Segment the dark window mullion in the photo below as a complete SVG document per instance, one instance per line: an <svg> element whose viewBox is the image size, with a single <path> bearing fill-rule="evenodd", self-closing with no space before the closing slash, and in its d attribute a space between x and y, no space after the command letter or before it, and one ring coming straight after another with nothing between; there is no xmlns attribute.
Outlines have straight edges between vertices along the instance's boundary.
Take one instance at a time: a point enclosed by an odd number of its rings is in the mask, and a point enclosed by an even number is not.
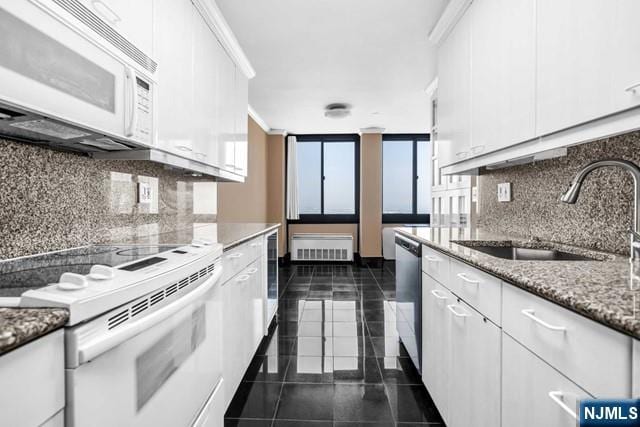
<svg viewBox="0 0 640 427"><path fill-rule="evenodd" d="M324 139L321 139L321 172L321 215L324 215L325 212L324 207L324 189L325 183L324 162Z"/></svg>
<svg viewBox="0 0 640 427"><path fill-rule="evenodd" d="M417 140L415 137L412 144L413 148L412 153L413 157L412 166L413 170L412 181L412 212L415 216L417 213Z"/></svg>

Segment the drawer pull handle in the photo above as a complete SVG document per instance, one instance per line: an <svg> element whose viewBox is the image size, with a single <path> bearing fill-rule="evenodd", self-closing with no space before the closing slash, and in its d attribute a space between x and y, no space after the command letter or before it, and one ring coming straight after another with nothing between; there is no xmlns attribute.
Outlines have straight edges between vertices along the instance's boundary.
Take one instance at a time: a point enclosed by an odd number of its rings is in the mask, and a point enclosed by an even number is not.
<svg viewBox="0 0 640 427"><path fill-rule="evenodd" d="M247 281L250 277L250 275L249 274L245 274L240 276L236 279L236 282L243 282Z"/></svg>
<svg viewBox="0 0 640 427"><path fill-rule="evenodd" d="M447 307L455 316L460 317L468 317L471 315L470 314L464 311L460 311L456 310L456 307L460 308L461 310L465 310L461 307L456 305L450 304L451 305L447 305Z"/></svg>
<svg viewBox="0 0 640 427"><path fill-rule="evenodd" d="M228 258L233 259L239 258L243 256L243 254L238 252L228 255Z"/></svg>
<svg viewBox="0 0 640 427"><path fill-rule="evenodd" d="M427 261L432 262L440 262L440 260L439 258L427 255L424 256L424 257Z"/></svg>
<svg viewBox="0 0 640 427"><path fill-rule="evenodd" d="M634 94L637 94L638 90L637 92L638 87L640 87L640 82L639 82L629 86L624 89L626 92L630 92Z"/></svg>
<svg viewBox="0 0 640 427"><path fill-rule="evenodd" d="M252 268L247 270L247 274L253 274L257 272L259 270L256 268Z"/></svg>
<svg viewBox="0 0 640 427"><path fill-rule="evenodd" d="M469 278L465 273L458 273L457 276L465 282L470 284L474 284L476 285L480 283L480 281Z"/></svg>
<svg viewBox="0 0 640 427"><path fill-rule="evenodd" d="M563 400L563 392L561 391L549 391L548 395L554 402L575 419L577 419L577 415L576 412L571 409Z"/></svg>
<svg viewBox="0 0 640 427"><path fill-rule="evenodd" d="M444 300L449 299L443 291L435 290L431 290L432 295L436 297L438 299Z"/></svg>
<svg viewBox="0 0 640 427"><path fill-rule="evenodd" d="M562 326L558 326L552 325L548 323L536 316L535 315L535 311L532 309L523 309L521 312L523 315L529 318L539 324L550 330L555 331L566 331L566 327Z"/></svg>

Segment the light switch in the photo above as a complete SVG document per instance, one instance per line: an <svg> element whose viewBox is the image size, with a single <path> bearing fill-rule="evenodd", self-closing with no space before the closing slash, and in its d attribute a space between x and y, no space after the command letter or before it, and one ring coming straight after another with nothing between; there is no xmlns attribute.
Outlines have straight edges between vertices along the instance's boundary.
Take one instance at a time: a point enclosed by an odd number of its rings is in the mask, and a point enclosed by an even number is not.
<svg viewBox="0 0 640 427"><path fill-rule="evenodd" d="M498 185L498 201L501 202L510 202L511 200L511 183L501 183L499 184Z"/></svg>
<svg viewBox="0 0 640 427"><path fill-rule="evenodd" d="M152 194L151 185L148 183L143 182L139 182L138 185L138 203L148 204L151 203L152 199Z"/></svg>

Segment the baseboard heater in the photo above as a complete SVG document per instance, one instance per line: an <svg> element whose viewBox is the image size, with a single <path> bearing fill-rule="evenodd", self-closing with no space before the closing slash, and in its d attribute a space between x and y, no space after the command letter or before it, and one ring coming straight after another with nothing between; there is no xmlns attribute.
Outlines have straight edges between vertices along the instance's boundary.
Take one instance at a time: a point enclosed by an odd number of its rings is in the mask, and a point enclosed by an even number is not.
<svg viewBox="0 0 640 427"><path fill-rule="evenodd" d="M353 261L353 237L349 234L302 233L294 233L291 240L291 259L294 261Z"/></svg>

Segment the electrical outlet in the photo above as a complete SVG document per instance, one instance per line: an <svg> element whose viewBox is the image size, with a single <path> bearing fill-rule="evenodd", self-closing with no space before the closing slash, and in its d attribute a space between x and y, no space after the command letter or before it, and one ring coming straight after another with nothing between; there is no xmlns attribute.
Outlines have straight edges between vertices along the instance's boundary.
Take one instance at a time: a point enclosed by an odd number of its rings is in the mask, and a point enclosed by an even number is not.
<svg viewBox="0 0 640 427"><path fill-rule="evenodd" d="M138 185L138 203L148 204L151 203L152 199L152 191L151 186L149 183L139 182Z"/></svg>
<svg viewBox="0 0 640 427"><path fill-rule="evenodd" d="M498 201L501 202L510 202L511 200L511 183L501 183L499 184L498 185Z"/></svg>

